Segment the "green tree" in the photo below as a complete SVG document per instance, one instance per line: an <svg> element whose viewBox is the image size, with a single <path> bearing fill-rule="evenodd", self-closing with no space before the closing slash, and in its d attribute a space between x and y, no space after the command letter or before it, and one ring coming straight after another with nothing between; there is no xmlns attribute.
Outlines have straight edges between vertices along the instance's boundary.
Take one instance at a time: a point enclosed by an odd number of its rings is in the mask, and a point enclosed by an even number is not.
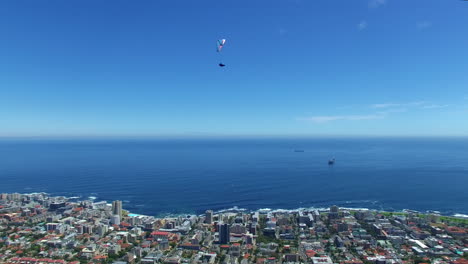
<svg viewBox="0 0 468 264"><path fill-rule="evenodd" d="M107 260L111 262L115 261L118 257L116 254L108 254L108 256Z"/></svg>
<svg viewBox="0 0 468 264"><path fill-rule="evenodd" d="M120 251L118 254L118 258L121 258L126 255L127 251Z"/></svg>
<svg viewBox="0 0 468 264"><path fill-rule="evenodd" d="M422 258L418 256L413 256L413 262L416 264L423 263L428 262L426 261Z"/></svg>

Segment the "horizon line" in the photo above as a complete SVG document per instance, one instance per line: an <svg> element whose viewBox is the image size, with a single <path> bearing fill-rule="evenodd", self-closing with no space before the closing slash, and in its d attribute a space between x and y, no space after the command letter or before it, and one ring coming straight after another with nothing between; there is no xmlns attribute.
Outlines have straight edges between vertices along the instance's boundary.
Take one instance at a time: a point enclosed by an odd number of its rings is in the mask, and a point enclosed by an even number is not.
<svg viewBox="0 0 468 264"><path fill-rule="evenodd" d="M213 134L195 133L193 134L128 134L117 135L107 134L67 135L14 135L0 135L0 140L72 140L84 140L88 139L105 140L126 140L130 139L135 140L180 139L277 139L285 139L330 138L468 138L468 135L459 134L449 135L423 134L386 134L388 135L380 134L298 134Z"/></svg>

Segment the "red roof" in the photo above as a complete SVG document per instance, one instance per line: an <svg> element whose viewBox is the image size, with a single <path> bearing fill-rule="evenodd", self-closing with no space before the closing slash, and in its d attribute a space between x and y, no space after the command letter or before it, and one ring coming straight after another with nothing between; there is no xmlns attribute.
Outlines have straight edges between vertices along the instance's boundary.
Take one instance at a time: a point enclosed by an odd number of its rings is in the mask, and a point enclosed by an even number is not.
<svg viewBox="0 0 468 264"><path fill-rule="evenodd" d="M152 232L151 235L156 236L169 236L170 233L169 232L155 231L156 232Z"/></svg>
<svg viewBox="0 0 468 264"><path fill-rule="evenodd" d="M468 260L466 259L460 258L455 261L452 262L455 264L468 264Z"/></svg>
<svg viewBox="0 0 468 264"><path fill-rule="evenodd" d="M37 259L27 257L23 257L23 258L18 259L21 261L32 261Z"/></svg>
<svg viewBox="0 0 468 264"><path fill-rule="evenodd" d="M121 248L126 248L130 247L130 244L126 243L122 243L121 246Z"/></svg>

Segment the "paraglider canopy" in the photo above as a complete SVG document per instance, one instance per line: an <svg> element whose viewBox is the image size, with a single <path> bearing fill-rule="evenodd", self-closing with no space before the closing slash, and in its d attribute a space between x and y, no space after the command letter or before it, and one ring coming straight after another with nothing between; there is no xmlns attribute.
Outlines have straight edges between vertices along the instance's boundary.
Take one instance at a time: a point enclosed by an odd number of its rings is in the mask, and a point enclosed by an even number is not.
<svg viewBox="0 0 468 264"><path fill-rule="evenodd" d="M221 52L222 49L226 41L226 39L221 39L217 41L217 52Z"/></svg>
<svg viewBox="0 0 468 264"><path fill-rule="evenodd" d="M225 67L226 65L222 63L219 63L220 68L221 67Z"/></svg>

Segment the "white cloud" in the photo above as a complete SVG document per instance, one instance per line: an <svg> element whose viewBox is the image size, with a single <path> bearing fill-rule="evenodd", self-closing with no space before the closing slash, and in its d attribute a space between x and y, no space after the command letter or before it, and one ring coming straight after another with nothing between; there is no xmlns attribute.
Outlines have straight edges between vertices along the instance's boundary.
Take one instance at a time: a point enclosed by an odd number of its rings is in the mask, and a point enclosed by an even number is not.
<svg viewBox="0 0 468 264"><path fill-rule="evenodd" d="M413 101L415 102L403 103L383 103L373 104L369 107L374 108L383 108L402 107L409 107L425 105L428 102L422 101Z"/></svg>
<svg viewBox="0 0 468 264"><path fill-rule="evenodd" d="M377 113L385 114L390 113L405 112L412 109L437 109L449 107L451 105L445 104L439 104L423 101L413 101L415 102L403 103L386 103L374 104L370 106L371 108L380 109L385 109L385 111L381 111Z"/></svg>
<svg viewBox="0 0 468 264"><path fill-rule="evenodd" d="M411 102L406 104L406 106L419 106L427 104L427 102L423 101L414 101L416 102Z"/></svg>
<svg viewBox="0 0 468 264"><path fill-rule="evenodd" d="M409 110L405 108L396 108L394 109L390 109L383 111L379 111L378 114L386 115L392 113L399 113L406 112Z"/></svg>
<svg viewBox="0 0 468 264"><path fill-rule="evenodd" d="M365 20L361 21L358 25L358 30L362 31L362 30L366 29L368 25L366 21Z"/></svg>
<svg viewBox="0 0 468 264"><path fill-rule="evenodd" d="M377 8L381 6L386 4L386 0L370 0L369 3L369 7L372 8Z"/></svg>
<svg viewBox="0 0 468 264"><path fill-rule="evenodd" d="M384 118L384 115L378 114L372 114L370 115L353 115L333 116L315 116L303 118L300 118L300 120L311 121L317 123L322 123L341 120L354 121L367 120L380 119Z"/></svg>
<svg viewBox="0 0 468 264"><path fill-rule="evenodd" d="M381 103L379 104L375 104L371 105L371 108L387 108L399 106L402 104L388 103Z"/></svg>
<svg viewBox="0 0 468 264"><path fill-rule="evenodd" d="M383 119L393 114L398 113L402 113L417 109L436 109L448 107L450 106L446 104L437 104L431 103L424 101L412 101L414 102L402 103L384 103L374 104L369 107L376 109L374 113L362 115L333 115L313 116L302 118L297 119L303 121L308 121L316 123L323 123L335 121L355 121L368 120Z"/></svg>
<svg viewBox="0 0 468 264"><path fill-rule="evenodd" d="M432 26L432 23L428 21L421 21L416 24L417 29L421 30L426 29Z"/></svg>
<svg viewBox="0 0 468 264"><path fill-rule="evenodd" d="M422 106L422 109L436 109L445 108L449 106L449 105L432 104L431 104L427 105Z"/></svg>

